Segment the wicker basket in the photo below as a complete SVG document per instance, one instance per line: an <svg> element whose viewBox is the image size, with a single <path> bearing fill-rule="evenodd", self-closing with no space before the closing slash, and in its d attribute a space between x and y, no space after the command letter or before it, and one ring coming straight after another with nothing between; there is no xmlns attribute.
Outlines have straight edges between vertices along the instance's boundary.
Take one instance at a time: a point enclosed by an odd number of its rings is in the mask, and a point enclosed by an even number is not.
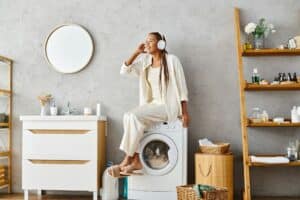
<svg viewBox="0 0 300 200"><path fill-rule="evenodd" d="M225 154L229 152L230 144L228 143L216 143L216 146L201 146L201 145L199 146L200 150L201 153L216 154Z"/></svg>
<svg viewBox="0 0 300 200"><path fill-rule="evenodd" d="M178 186L176 187L177 191L177 200L228 200L228 193L227 189L223 188L215 187L215 190L211 191L207 191L203 192L203 198L197 197L196 191L193 189L193 185L185 185L183 186Z"/></svg>

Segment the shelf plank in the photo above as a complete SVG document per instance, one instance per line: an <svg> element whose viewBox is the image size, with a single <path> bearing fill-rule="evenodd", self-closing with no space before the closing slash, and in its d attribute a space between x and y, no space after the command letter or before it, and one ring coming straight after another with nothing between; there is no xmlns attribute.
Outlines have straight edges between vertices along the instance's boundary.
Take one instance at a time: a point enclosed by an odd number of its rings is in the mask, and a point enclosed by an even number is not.
<svg viewBox="0 0 300 200"><path fill-rule="evenodd" d="M272 167L276 166L289 167L293 167L300 166L300 161L292 161L294 162L287 163L275 164L263 163L251 162L249 165L249 166L254 167Z"/></svg>
<svg viewBox="0 0 300 200"><path fill-rule="evenodd" d="M262 85L250 83L246 83L244 87L245 90L252 91L256 91L275 90L300 90L300 83L287 84L271 85Z"/></svg>
<svg viewBox="0 0 300 200"><path fill-rule="evenodd" d="M300 123L293 123L290 121L286 121L283 123L278 123L274 122L271 120L267 122L252 122L248 119L247 127L300 127Z"/></svg>
<svg viewBox="0 0 300 200"><path fill-rule="evenodd" d="M9 151L2 151L4 152L0 152L0 157L7 157L11 154L10 153Z"/></svg>
<svg viewBox="0 0 300 200"><path fill-rule="evenodd" d="M292 161L288 163L271 163L273 164L268 163L252 162L251 161L250 155L249 158L248 166L253 167L274 167L278 166L287 167L293 167L300 166L300 160L294 161ZM282 154L275 154L273 155L256 155L254 156L261 157L269 157L282 156L286 156Z"/></svg>
<svg viewBox="0 0 300 200"><path fill-rule="evenodd" d="M10 184L6 184L1 186L0 185L0 189L4 189L8 187L9 185Z"/></svg>
<svg viewBox="0 0 300 200"><path fill-rule="evenodd" d="M0 89L0 95L4 95L9 96L11 95L11 91L10 90Z"/></svg>
<svg viewBox="0 0 300 200"><path fill-rule="evenodd" d="M8 128L9 127L9 123L0 123L0 127L3 127Z"/></svg>
<svg viewBox="0 0 300 200"><path fill-rule="evenodd" d="M296 56L300 55L300 49L280 49L272 48L270 49L259 49L243 50L242 52L242 56Z"/></svg>
<svg viewBox="0 0 300 200"><path fill-rule="evenodd" d="M0 55L0 61L2 61L6 63L10 64L14 61L11 59Z"/></svg>

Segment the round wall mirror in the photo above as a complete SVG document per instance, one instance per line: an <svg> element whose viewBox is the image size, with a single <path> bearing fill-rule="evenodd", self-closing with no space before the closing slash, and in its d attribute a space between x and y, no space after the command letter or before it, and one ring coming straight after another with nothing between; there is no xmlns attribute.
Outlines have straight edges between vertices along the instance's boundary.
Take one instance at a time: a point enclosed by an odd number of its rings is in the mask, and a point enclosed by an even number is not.
<svg viewBox="0 0 300 200"><path fill-rule="evenodd" d="M93 55L94 48L93 41L91 36L86 29L79 25L73 24L68 25L63 25L58 27L50 33L46 41L45 47L45 51L46 57L49 63L58 71L62 73L74 73L79 71L86 67L90 61Z"/></svg>

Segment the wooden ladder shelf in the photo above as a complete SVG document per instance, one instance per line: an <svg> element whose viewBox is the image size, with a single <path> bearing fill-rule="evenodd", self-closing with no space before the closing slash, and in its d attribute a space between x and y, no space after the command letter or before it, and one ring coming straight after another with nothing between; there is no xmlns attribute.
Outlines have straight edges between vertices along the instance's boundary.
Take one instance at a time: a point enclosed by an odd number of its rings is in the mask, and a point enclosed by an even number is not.
<svg viewBox="0 0 300 200"><path fill-rule="evenodd" d="M7 160L7 166L5 169L6 178L5 176L5 183L1 182L0 187L0 189L7 189L8 193L11 193L12 185L12 132L12 98L13 94L12 89L12 75L13 71L12 68L13 64L13 60L10 59L3 56L0 56L0 62L6 64L0 67L7 67L8 71L7 75L3 74L1 74L0 78L3 79L3 75L8 77L7 78L8 84L7 83L7 88L1 88L1 85L0 88L0 96L7 98L8 107L7 111L8 117L8 122L0 122L0 129L6 130L5 131L5 133L0 133L1 134L7 134L7 139L8 143L7 146L7 150L3 151L0 151L0 158L6 158Z"/></svg>
<svg viewBox="0 0 300 200"><path fill-rule="evenodd" d="M243 200L251 200L250 170L251 167L258 167L287 166L300 166L300 161L297 161L284 164L272 164L251 162L249 154L248 129L249 127L253 128L254 127L299 127L300 123L293 123L289 122L285 123L275 123L271 121L262 123L252 123L248 120L246 111L245 94L246 91L269 91L300 90L300 85L299 83L283 85L263 85L247 83L244 78L243 63L243 57L248 56L300 56L300 49L288 50L290 49L273 49L251 50L244 50L241 41L240 13L239 9L235 7L234 12L235 27L236 37L236 44L239 84L240 106L240 117L241 123L242 141L243 159L244 181L244 189ZM279 156L277 155L260 155L263 156Z"/></svg>

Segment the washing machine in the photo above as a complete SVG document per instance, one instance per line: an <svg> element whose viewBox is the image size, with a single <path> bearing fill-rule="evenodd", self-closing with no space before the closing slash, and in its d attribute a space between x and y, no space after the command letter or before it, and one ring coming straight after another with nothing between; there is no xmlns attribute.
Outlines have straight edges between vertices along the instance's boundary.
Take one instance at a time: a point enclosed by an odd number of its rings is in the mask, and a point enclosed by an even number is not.
<svg viewBox="0 0 300 200"><path fill-rule="evenodd" d="M142 171L143 175L136 175L128 177L128 199L133 200L177 200L176 190L176 186L187 184L187 128L183 128L181 120L168 123L158 123L154 125L146 131L143 137L140 141L139 149L140 157L143 167Z"/></svg>

